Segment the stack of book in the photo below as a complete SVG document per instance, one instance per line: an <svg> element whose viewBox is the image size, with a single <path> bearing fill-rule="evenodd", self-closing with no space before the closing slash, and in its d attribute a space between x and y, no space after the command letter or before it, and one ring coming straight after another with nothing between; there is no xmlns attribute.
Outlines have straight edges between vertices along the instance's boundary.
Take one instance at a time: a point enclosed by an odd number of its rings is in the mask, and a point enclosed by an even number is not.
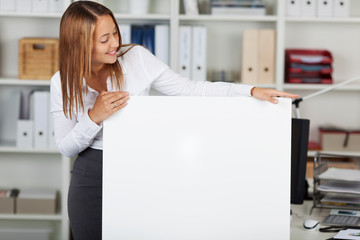
<svg viewBox="0 0 360 240"><path fill-rule="evenodd" d="M286 82L291 83L309 83L326 84L330 84L334 82L331 75L333 71L332 66L333 59L332 55L329 51L321 49L286 49L285 54L285 78Z"/></svg>
<svg viewBox="0 0 360 240"><path fill-rule="evenodd" d="M264 16L266 13L265 5L262 0L234 0L230 1L220 0L215 0L211 2L211 13L214 15L223 15L227 14L242 15L247 15Z"/></svg>

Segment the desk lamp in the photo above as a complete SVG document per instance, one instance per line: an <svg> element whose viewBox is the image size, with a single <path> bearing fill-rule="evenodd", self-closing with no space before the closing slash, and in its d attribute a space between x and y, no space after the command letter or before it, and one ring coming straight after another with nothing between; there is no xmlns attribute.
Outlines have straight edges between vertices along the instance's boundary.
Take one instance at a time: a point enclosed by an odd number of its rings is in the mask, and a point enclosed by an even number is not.
<svg viewBox="0 0 360 240"><path fill-rule="evenodd" d="M308 95L301 98L298 98L293 101L293 103L295 106L295 116L296 118L300 118L300 113L299 106L300 102L304 101L311 98L322 94L328 92L332 90L350 83L360 79L360 75L358 76L357 76L347 80L331 86L327 88L321 90Z"/></svg>

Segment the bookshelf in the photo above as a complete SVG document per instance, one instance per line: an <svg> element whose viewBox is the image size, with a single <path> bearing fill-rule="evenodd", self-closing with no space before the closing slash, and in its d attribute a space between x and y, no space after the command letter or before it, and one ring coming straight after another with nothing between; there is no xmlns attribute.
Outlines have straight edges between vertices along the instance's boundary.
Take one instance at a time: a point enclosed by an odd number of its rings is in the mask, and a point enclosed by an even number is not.
<svg viewBox="0 0 360 240"><path fill-rule="evenodd" d="M241 65L241 51L242 33L245 29L256 28L270 28L276 30L276 68L275 83L261 86L297 93L303 96L327 87L327 85L313 84L290 84L284 83L284 48L326 48L334 53L334 83L340 82L360 73L357 64L360 60L360 34L358 30L360 22L360 2L355 0L350 0L351 8L350 18L319 18L287 17L285 1L265 0L267 8L267 15L254 17L246 16L213 16L200 7L201 14L195 17L183 14L181 0L150 0L149 14L135 15L128 13L128 0L101 0L100 2L112 9L119 23L155 23L168 24L170 28L170 65L173 70L178 71L179 42L179 25L201 25L206 26L208 32L207 45L207 67L208 79L212 71L224 70L234 73L239 80ZM15 147L16 134L16 121L18 114L18 95L20 90L25 88L40 89L49 89L49 80L21 80L17 79L18 49L18 40L23 37L58 37L61 13L28 13L0 12L0 110L0 181L1 185L36 186L40 182L31 180L32 175L22 176L7 173L23 164L39 174L42 181L58 188L61 194L61 211L57 214L52 216L34 215L0 215L0 225L4 222L10 222L15 225L34 221L49 222L55 226L56 232L54 239L69 240L69 232L66 205L67 189L70 177L71 159L63 157L56 151L44 151L20 149ZM310 140L317 141L319 137L317 129L320 125L328 123L360 129L360 81L356 84L345 86L323 95L302 103L300 109L302 117L310 119ZM40 173L37 169L42 169L55 175ZM72 1L67 0L64 1L65 7ZM201 7L208 0L200 0ZM53 181L54 176L58 176L59 180ZM313 156L314 152L309 151L309 155Z"/></svg>

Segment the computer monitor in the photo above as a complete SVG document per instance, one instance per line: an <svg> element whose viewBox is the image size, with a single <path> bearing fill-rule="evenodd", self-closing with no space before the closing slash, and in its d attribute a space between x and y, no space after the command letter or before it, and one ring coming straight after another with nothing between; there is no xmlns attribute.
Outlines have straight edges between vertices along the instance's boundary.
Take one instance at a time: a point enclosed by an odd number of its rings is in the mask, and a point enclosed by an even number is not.
<svg viewBox="0 0 360 240"><path fill-rule="evenodd" d="M310 121L306 119L299 119L293 118L292 121L291 154L291 204L302 204L304 199L307 194L306 179L306 167L308 147L309 135L309 125Z"/></svg>

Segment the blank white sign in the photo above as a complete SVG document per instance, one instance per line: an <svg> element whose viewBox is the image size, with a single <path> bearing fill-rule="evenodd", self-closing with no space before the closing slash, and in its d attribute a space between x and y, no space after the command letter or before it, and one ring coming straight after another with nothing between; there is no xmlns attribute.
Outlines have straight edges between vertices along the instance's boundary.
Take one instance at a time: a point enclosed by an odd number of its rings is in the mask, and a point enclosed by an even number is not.
<svg viewBox="0 0 360 240"><path fill-rule="evenodd" d="M247 97L180 97L131 97L127 106L104 122L103 199L103 240L119 239L130 240L189 240L290 239L290 162L291 140L291 100L282 98L277 105Z"/></svg>

